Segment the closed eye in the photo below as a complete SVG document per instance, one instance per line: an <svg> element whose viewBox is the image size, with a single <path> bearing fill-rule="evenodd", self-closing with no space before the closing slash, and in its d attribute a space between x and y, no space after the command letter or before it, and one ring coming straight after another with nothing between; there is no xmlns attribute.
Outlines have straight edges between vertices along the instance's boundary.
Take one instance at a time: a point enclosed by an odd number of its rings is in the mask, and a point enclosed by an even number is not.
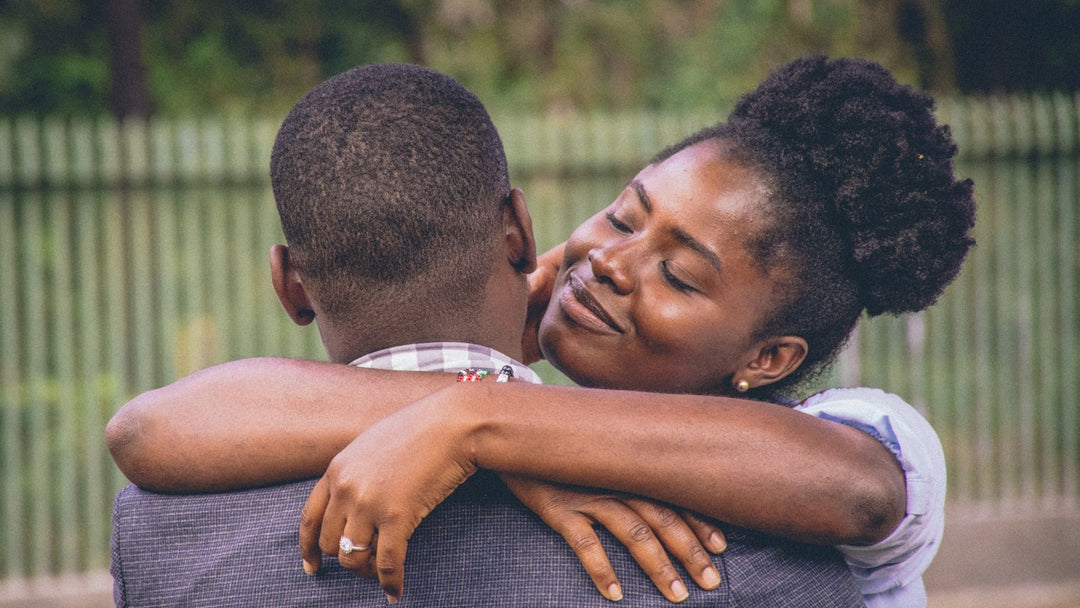
<svg viewBox="0 0 1080 608"><path fill-rule="evenodd" d="M617 218L613 212L607 212L606 218L614 229L620 232L628 234L632 232L632 229L626 224Z"/></svg>
<svg viewBox="0 0 1080 608"><path fill-rule="evenodd" d="M668 283L677 290L688 293L697 291L694 287L682 281L672 273L668 265L667 261L663 261L660 266L661 268L661 272Z"/></svg>

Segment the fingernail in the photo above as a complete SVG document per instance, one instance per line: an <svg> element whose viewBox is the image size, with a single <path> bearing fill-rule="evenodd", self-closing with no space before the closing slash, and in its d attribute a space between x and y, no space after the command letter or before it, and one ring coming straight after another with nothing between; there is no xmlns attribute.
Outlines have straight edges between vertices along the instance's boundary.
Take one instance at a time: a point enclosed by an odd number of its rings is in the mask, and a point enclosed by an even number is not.
<svg viewBox="0 0 1080 608"><path fill-rule="evenodd" d="M314 575L317 571L317 567L313 564L307 560L303 560L303 569L306 575Z"/></svg>
<svg viewBox="0 0 1080 608"><path fill-rule="evenodd" d="M393 604L397 602L398 598L388 593L387 592L386 596L388 603Z"/></svg>
<svg viewBox="0 0 1080 608"><path fill-rule="evenodd" d="M671 583L670 588L674 597L674 601L682 601L688 598L689 594L687 589L681 580L676 580Z"/></svg>
<svg viewBox="0 0 1080 608"><path fill-rule="evenodd" d="M621 586L617 583L612 583L608 588L608 598L612 601L619 601L624 598L621 590Z"/></svg>
<svg viewBox="0 0 1080 608"><path fill-rule="evenodd" d="M721 582L721 578L717 570L712 567L707 567L703 572L702 576L703 582L704 589L715 589Z"/></svg>
<svg viewBox="0 0 1080 608"><path fill-rule="evenodd" d="M722 553L727 547L725 538L717 532L713 532L710 536L710 544L714 553Z"/></svg>

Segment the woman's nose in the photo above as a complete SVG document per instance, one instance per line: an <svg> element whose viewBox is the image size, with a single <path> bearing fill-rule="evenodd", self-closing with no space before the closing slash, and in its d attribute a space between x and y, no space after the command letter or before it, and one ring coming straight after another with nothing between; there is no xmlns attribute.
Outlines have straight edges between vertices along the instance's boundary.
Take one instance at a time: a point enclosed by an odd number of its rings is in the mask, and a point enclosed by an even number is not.
<svg viewBox="0 0 1080 608"><path fill-rule="evenodd" d="M624 295L632 292L634 287L631 248L626 241L619 243L596 247L590 250L588 256L594 276L602 283L608 283L616 293Z"/></svg>

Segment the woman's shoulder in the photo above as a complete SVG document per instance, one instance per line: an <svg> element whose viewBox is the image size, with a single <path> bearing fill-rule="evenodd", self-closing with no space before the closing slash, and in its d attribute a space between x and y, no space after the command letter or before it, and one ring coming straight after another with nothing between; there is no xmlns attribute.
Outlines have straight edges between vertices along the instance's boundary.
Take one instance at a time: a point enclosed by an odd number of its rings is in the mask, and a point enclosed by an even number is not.
<svg viewBox="0 0 1080 608"><path fill-rule="evenodd" d="M904 421L917 427L925 426L932 432L929 423L920 411L899 396L877 388L861 387L845 387L828 389L810 396L795 406L799 410L809 413L823 412L838 415L846 413L860 420L868 420L883 416Z"/></svg>
<svg viewBox="0 0 1080 608"><path fill-rule="evenodd" d="M808 397L799 403L800 407L805 407L825 403L849 402L854 401L883 406L904 406L911 407L905 400L897 395L878 388L864 387L838 387L823 390Z"/></svg>
<svg viewBox="0 0 1080 608"><path fill-rule="evenodd" d="M944 468L944 459L939 439L931 424L922 413L899 396L876 388L859 387L829 389L813 395L796 405L795 409L813 416L853 426L873 435L892 450L903 461L917 453L922 453L925 463L920 468Z"/></svg>
<svg viewBox="0 0 1080 608"><path fill-rule="evenodd" d="M907 497L905 518L889 537L875 545L840 547L865 594L883 593L900 585L915 585L935 555L943 530L946 483L946 469L943 451L936 433L923 414L899 396L876 388L853 387L831 389L815 394L798 404L795 409L813 416L858 428L875 437L893 453L904 471Z"/></svg>

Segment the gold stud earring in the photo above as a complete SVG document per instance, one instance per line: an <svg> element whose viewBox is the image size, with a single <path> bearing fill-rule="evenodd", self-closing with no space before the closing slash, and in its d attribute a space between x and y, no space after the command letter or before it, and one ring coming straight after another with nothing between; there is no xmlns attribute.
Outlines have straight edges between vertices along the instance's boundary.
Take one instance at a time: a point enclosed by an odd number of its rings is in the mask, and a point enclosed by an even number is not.
<svg viewBox="0 0 1080 608"><path fill-rule="evenodd" d="M745 393L749 390L750 386L749 382L744 379L738 382L735 386L736 390L741 393Z"/></svg>

